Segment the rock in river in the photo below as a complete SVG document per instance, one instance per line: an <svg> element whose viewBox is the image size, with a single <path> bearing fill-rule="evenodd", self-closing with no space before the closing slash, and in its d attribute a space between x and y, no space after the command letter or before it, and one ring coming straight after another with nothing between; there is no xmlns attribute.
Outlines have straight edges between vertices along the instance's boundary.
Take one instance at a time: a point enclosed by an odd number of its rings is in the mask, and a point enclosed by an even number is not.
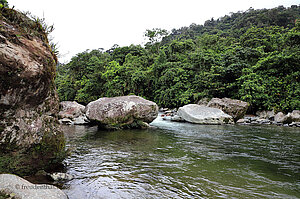
<svg viewBox="0 0 300 199"><path fill-rule="evenodd" d="M84 115L85 106L78 103L74 101L62 101L64 102L60 102L61 110L59 113L59 117L62 118L66 118L73 119L81 116Z"/></svg>
<svg viewBox="0 0 300 199"><path fill-rule="evenodd" d="M229 124L233 123L233 119L230 115L226 114L221 110L220 109L203 106L202 106L195 104L189 104L179 108L177 115L184 119L186 121L191 123L202 124Z"/></svg>
<svg viewBox="0 0 300 199"><path fill-rule="evenodd" d="M125 96L109 98L101 98L88 104L85 111L88 119L92 121L97 122L99 126L104 128L111 129L134 128L139 128L148 127L147 123L151 122L157 117L158 113L158 108L157 104L151 101L143 99L142 97L132 95L130 96Z"/></svg>
<svg viewBox="0 0 300 199"><path fill-rule="evenodd" d="M216 98L212 98L210 102L206 105L209 107L216 108L220 109L229 115L233 117L234 121L236 121L244 117L245 114L248 108L248 103L240 100L238 100L227 98L221 98L223 99Z"/></svg>

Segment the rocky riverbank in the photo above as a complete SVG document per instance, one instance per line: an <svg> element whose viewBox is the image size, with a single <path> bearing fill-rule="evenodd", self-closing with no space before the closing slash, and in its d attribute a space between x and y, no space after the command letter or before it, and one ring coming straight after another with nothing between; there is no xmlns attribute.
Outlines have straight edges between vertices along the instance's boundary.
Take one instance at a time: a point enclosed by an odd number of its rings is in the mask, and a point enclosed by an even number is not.
<svg viewBox="0 0 300 199"><path fill-rule="evenodd" d="M244 118L237 121L238 124L246 125L253 124L275 125L279 126L292 127L300 127L300 112L299 110L295 110L290 113L286 114L280 112L276 114L275 115L274 111L265 111L259 112L258 111L256 115L246 115Z"/></svg>
<svg viewBox="0 0 300 199"><path fill-rule="evenodd" d="M198 105L191 105L194 112L194 116L198 117L200 114L204 121L198 123L199 124L227 124L231 122L221 122L222 118L216 116L210 111L215 111L208 108L213 107L220 109L229 115L233 118L236 124L245 125L273 125L289 127L300 127L300 110L295 110L287 114L280 112L276 113L273 111L261 111L256 113L256 115L246 115L248 107L247 103L239 100L235 100L227 98L220 99L218 98L214 98L210 101L206 100L201 100ZM164 120L168 120L176 122L187 122L196 123L198 122L193 121L186 117L182 117L181 111L183 107L178 109L159 108L160 115ZM218 118L218 122L216 122L216 118ZM211 121L212 117L214 121Z"/></svg>

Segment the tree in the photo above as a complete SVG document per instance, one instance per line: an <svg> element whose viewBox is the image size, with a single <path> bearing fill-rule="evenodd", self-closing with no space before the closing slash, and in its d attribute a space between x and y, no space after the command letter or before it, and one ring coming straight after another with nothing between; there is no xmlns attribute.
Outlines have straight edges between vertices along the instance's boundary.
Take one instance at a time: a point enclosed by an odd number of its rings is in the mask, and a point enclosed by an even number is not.
<svg viewBox="0 0 300 199"><path fill-rule="evenodd" d="M2 7L6 7L7 9L8 5L8 2L5 0L0 0L0 9Z"/></svg>
<svg viewBox="0 0 300 199"><path fill-rule="evenodd" d="M254 113L258 110L268 109L287 112L300 109L300 102L299 98L300 92L300 21L300 6L293 6L293 8L280 8L258 10L250 9L245 12L233 13L220 19L207 21L206 25L193 25L175 30L175 28L169 36L165 30L159 29L146 30L145 35L148 39L148 43L143 47L139 45L133 45L120 47L116 45L106 52L100 50L86 51L72 58L71 62L59 68L56 82L61 100L76 100L85 104L101 97L110 97L124 95L135 94L156 102L159 106L168 107L177 107L190 103L197 103L201 98L226 97L244 100L251 105L251 112Z"/></svg>
<svg viewBox="0 0 300 199"><path fill-rule="evenodd" d="M147 29L144 35L144 36L148 38L149 42L147 42L145 46L151 48L152 45L157 53L158 53L160 45L159 43L162 39L163 37L168 35L168 31L164 29L156 28L155 28L151 30Z"/></svg>

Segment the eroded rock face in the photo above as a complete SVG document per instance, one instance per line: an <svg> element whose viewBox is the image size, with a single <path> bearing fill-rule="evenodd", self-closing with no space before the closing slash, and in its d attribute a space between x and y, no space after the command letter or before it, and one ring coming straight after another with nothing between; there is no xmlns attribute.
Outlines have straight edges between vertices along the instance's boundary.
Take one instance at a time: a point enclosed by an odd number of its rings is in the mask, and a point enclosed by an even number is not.
<svg viewBox="0 0 300 199"><path fill-rule="evenodd" d="M58 162L60 154L64 152L64 138L63 134L60 130L57 116L59 109L58 97L56 91L54 83L56 59L51 50L47 40L46 36L43 32L32 34L37 30L31 30L31 34L24 32L24 29L19 24L25 23L30 23L29 19L16 11L8 9L3 9L0 18L0 150L0 162L2 157L7 161L7 165L3 165L11 172L20 173L27 173L35 170L41 167L50 166L50 162ZM27 29L34 28L28 25ZM15 165L10 166L11 162Z"/></svg>
<svg viewBox="0 0 300 199"><path fill-rule="evenodd" d="M233 123L233 119L230 115L226 114L221 110L220 109L203 106L195 104L189 104L179 108L177 114L179 116L186 121L191 123L202 124L231 124Z"/></svg>
<svg viewBox="0 0 300 199"><path fill-rule="evenodd" d="M248 103L240 100L236 100L228 98L221 98L223 99L217 98L212 98L210 102L206 105L209 107L217 108L220 109L226 113L233 117L234 121L236 121L239 119L243 118L248 108Z"/></svg>
<svg viewBox="0 0 300 199"><path fill-rule="evenodd" d="M125 96L109 98L101 98L88 104L85 111L88 119L92 121L95 121L102 127L110 129L129 128L136 128L147 127L147 123L151 122L157 117L158 113L158 106L153 102L146 100L141 97L132 95L133 96Z"/></svg>
<svg viewBox="0 0 300 199"><path fill-rule="evenodd" d="M46 184L33 184L22 178L15 175L7 174L0 174L0 191L5 193L9 195L13 195L14 197L12 198L29 199L27 198L36 199L48 198L57 199L66 199L68 198L66 194L55 186Z"/></svg>

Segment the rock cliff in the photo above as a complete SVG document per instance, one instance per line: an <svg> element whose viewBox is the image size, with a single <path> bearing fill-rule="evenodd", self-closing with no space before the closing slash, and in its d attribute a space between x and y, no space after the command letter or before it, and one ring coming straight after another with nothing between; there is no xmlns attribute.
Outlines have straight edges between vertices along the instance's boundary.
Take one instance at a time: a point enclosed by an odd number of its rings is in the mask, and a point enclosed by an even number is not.
<svg viewBox="0 0 300 199"><path fill-rule="evenodd" d="M32 172L41 168L45 169L52 165L61 161L61 157L63 157L65 144L63 133L60 131L57 116L59 109L59 103L54 82L57 59L55 55L52 51L47 39L47 35L39 21L34 21L23 14L12 9L2 8L0 15L0 172L7 171L20 174L26 174Z"/></svg>

